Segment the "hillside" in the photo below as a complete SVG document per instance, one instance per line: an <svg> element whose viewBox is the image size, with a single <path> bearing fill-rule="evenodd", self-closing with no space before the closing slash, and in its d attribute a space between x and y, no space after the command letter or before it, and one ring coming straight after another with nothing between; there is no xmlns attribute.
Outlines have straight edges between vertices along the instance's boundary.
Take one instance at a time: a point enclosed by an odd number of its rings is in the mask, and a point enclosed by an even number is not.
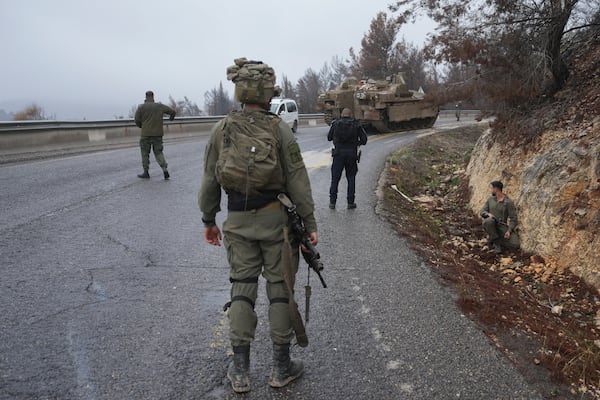
<svg viewBox="0 0 600 400"><path fill-rule="evenodd" d="M465 315L477 323L495 346L522 372L525 379L547 399L600 399L600 265L598 234L600 215L600 42L597 36L581 46L581 52L571 54L572 73L565 89L529 114L518 118L506 125L481 123L423 138L389 156L382 179L381 202L378 211L391 221L398 233L409 240L414 248L426 258L445 283L454 288L458 304ZM478 213L489 193L489 182L498 179L504 180L506 193L518 204L523 249L506 251L499 258L488 248ZM402 196L392 185L408 197Z"/></svg>
<svg viewBox="0 0 600 400"><path fill-rule="evenodd" d="M507 126L495 126L478 140L466 171L471 191L470 205L476 213L489 195L489 183L494 180L502 180L505 185L505 191L518 205L522 246L524 250L541 255L545 260L561 269L569 269L600 290L600 61L600 41L597 35L588 39L571 58L572 71L565 88L531 114L517 119Z"/></svg>

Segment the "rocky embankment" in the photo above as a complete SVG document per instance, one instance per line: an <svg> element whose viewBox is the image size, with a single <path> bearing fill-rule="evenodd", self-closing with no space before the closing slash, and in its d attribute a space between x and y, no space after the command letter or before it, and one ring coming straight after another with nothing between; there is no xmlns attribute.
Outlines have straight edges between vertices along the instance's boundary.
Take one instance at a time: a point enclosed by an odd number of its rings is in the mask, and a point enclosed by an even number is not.
<svg viewBox="0 0 600 400"><path fill-rule="evenodd" d="M415 250L424 256L446 284L454 288L459 306L464 314L479 324L490 340L523 374L528 382L542 393L544 398L577 399L600 399L600 296L597 289L587 284L570 270L559 265L554 261L523 250L507 250L499 257L487 246L486 236L481 227L481 219L473 211L469 200L472 195L465 170L475 147L488 142L489 128L485 122L425 137L391 155L382 174L379 212L394 225L400 235L407 238ZM488 194L489 177L481 178L484 198ZM477 211L482 206L475 204Z"/></svg>
<svg viewBox="0 0 600 400"><path fill-rule="evenodd" d="M516 134L508 127L484 133L477 142L467 168L471 193L470 205L477 213L490 193L489 183L494 180L502 180L505 185L505 192L517 203L522 247L525 251L541 255L546 260L562 269L569 269L600 290L600 61L600 45L596 44L595 49L573 59L575 67L565 89L556 95L556 99L530 116L514 124L528 125L538 132L531 137L527 137L528 132Z"/></svg>

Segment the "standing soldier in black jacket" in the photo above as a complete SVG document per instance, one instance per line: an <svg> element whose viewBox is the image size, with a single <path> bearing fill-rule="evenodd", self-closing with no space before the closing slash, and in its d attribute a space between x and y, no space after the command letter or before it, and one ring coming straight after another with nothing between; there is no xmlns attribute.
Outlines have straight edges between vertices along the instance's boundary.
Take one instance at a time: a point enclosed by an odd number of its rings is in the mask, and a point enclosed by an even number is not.
<svg viewBox="0 0 600 400"><path fill-rule="evenodd" d="M337 199L339 182L343 171L345 170L348 185L347 192L347 197L348 209L355 209L357 206L355 202L355 178L358 171L358 146L367 144L367 137L365 132L359 122L351 118L351 110L348 108L343 108L341 115L342 118L333 122L327 136L328 141L333 141L334 147L332 154L333 156L333 161L331 170L332 174L332 179L330 189L330 200L329 209L335 209Z"/></svg>
<svg viewBox="0 0 600 400"><path fill-rule="evenodd" d="M167 163L163 153L163 137L164 133L163 126L163 115L166 114L170 115L170 120L173 120L176 114L175 110L163 104L154 102L154 93L148 90L145 94L145 102L139 105L135 114L135 123L141 130L140 144L143 169L143 173L138 175L139 178L147 179L150 178L149 172L149 158L150 150L153 149L156 160L163 171L163 175L165 180L169 179L170 175L167 169Z"/></svg>

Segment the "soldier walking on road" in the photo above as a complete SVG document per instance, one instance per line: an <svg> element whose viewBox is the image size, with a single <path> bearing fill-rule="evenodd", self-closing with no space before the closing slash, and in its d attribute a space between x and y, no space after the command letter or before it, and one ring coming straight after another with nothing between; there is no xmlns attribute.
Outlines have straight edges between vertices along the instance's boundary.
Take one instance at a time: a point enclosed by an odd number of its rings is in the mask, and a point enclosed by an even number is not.
<svg viewBox="0 0 600 400"><path fill-rule="evenodd" d="M512 200L507 197L503 192L503 183L499 181L493 181L490 185L492 191L492 195L486 202L479 215L483 218L483 228L489 237L488 240L489 244L493 246L496 254L500 254L503 247L519 248L520 244L519 236L516 230L518 223L516 208Z"/></svg>
<svg viewBox="0 0 600 400"><path fill-rule="evenodd" d="M151 149L153 150L156 160L162 169L165 181L170 177L167 167L167 163L163 153L163 137L164 133L163 124L163 114L169 114L171 122L174 118L177 112L169 107L160 103L154 103L154 93L148 90L145 94L145 99L144 103L139 105L135 114L135 123L141 130L140 146L142 159L143 173L138 175L139 178L147 179L150 178L149 171L149 157Z"/></svg>
<svg viewBox="0 0 600 400"><path fill-rule="evenodd" d="M460 102L458 102L455 106L455 112L456 120L459 121L460 121L462 107L462 103Z"/></svg>
<svg viewBox="0 0 600 400"><path fill-rule="evenodd" d="M358 171L358 165L359 159L358 146L367 144L367 137L365 132L359 122L351 118L351 110L348 108L343 108L341 115L342 118L333 122L327 136L328 141L333 141L334 147L332 152L333 160L331 171L332 177L330 189L330 198L329 209L335 209L338 193L338 188L342 173L345 169L348 186L347 189L347 204L348 209L354 209L357 207L355 201L355 178Z"/></svg>
<svg viewBox="0 0 600 400"><path fill-rule="evenodd" d="M299 244L287 235L288 227L288 216L277 199L279 193L285 192L296 205L298 214L303 218L310 242L316 246L318 240L310 183L299 147L290 128L277 116L268 112L270 100L276 93L274 70L264 63L240 58L227 71L227 78L235 83L235 97L243 106L242 111L232 111L220 122L213 127L204 155L204 173L198 199L203 216L205 242L220 247L221 233L214 218L220 209L221 189L227 194L227 219L223 224L224 242L230 267L231 295L229 304L230 340L234 354L227 375L235 392L241 393L250 391L249 371L250 345L255 337L257 318L254 308L257 295L258 279L261 274L265 277L269 309L270 338L273 344L273 362L269 383L273 387L282 387L303 374L303 362L290 359L290 344L294 335L288 304L293 293L289 293L284 278L284 267L296 274L299 258Z"/></svg>

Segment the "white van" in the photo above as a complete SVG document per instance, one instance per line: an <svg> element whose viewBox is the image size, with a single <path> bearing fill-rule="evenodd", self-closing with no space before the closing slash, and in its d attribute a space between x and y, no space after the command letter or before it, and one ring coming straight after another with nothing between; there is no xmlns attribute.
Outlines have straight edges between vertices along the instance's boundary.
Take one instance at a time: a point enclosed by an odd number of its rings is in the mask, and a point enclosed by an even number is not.
<svg viewBox="0 0 600 400"><path fill-rule="evenodd" d="M291 99L273 98L270 104L270 112L271 112L279 116L282 120L288 124L294 133L296 133L298 126L298 109L297 105L295 101Z"/></svg>

